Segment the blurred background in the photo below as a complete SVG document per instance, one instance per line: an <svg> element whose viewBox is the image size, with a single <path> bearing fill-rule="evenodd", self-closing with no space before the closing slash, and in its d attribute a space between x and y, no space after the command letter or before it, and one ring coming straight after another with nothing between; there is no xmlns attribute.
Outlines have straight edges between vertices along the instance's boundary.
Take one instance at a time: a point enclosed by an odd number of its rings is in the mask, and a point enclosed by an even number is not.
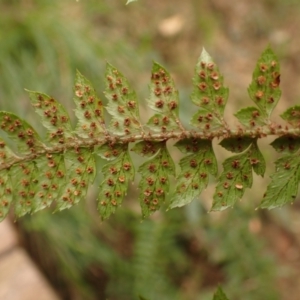
<svg viewBox="0 0 300 300"><path fill-rule="evenodd" d="M72 98L75 70L80 70L94 85L98 93L102 97L105 64L107 60L126 75L139 95L141 110L146 117L151 115L145 104L152 61L158 61L172 73L181 96L181 117L187 124L195 108L189 99L194 66L203 46L211 54L224 76L226 85L230 87L230 96L225 113L231 125L238 124L231 115L241 108L252 104L246 92L256 61L266 47L270 44L281 62L283 98L274 112L277 116L288 107L297 103L300 95L300 3L295 0L231 0L192 0L180 1L140 0L127 6L123 0L0 0L0 109L11 111L27 119L43 135L38 117L34 114L24 89L37 90L51 95L62 102L74 119ZM272 211L255 211L274 168L272 161L277 155L268 145L271 139L259 143L263 153L269 160L265 179L255 177L253 189L247 192L242 202L233 209L220 213L207 213L211 205L214 183L197 199L187 207L166 212L162 210L149 219L141 221L136 186L132 186L124 204L109 221L101 222L96 209L97 186L102 178L98 176L86 202L66 211L53 214L50 209L18 220L16 224L22 243L61 297L67 300L92 300L96 299L125 300L138 299L140 294L147 299L210 300L219 283L231 300L274 300L299 300L300 291L300 202ZM217 140L215 146L217 158L221 161L232 154L217 147ZM178 161L176 152L173 158Z"/></svg>

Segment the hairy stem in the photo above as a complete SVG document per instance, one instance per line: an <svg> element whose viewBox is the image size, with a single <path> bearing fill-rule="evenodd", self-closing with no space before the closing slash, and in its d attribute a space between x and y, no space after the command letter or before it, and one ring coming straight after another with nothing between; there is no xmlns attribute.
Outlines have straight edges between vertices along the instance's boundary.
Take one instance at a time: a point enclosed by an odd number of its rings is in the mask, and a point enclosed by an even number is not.
<svg viewBox="0 0 300 300"><path fill-rule="evenodd" d="M52 147L44 145L43 149L40 149L32 153L22 156L15 156L10 158L9 162L0 164L0 170L11 168L13 165L30 161L47 154L60 153L64 153L73 149L84 147L86 148L104 145L105 144L128 143L142 141L154 141L174 139L179 140L190 138L211 140L215 138L221 139L226 138L246 137L261 138L272 135L277 136L289 135L294 136L300 136L300 128L293 128L283 127L274 123L270 125L264 126L253 129L244 129L240 127L233 129L222 129L204 132L200 132L192 130L174 131L162 133L153 133L149 132L136 135L117 136L113 135L105 135L104 137L91 139L81 139L71 140L63 145L56 145Z"/></svg>

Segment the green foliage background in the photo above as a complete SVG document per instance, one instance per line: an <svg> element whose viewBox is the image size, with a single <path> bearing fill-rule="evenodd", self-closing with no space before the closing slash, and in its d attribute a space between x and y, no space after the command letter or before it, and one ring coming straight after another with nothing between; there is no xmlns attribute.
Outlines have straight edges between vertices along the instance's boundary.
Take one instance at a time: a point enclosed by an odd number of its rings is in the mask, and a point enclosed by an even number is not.
<svg viewBox="0 0 300 300"><path fill-rule="evenodd" d="M294 272L289 266L278 264L278 253L268 247L270 235L258 226L274 229L282 228L290 234L292 228L285 220L290 208L270 214L252 211L257 204L255 192L246 194L254 201L246 201L234 209L221 213L207 214L209 196L194 202L185 208L156 213L152 218L141 222L136 192L136 187L132 187L124 206L108 221L101 223L96 212L94 189L90 190L86 207L84 202L71 210L53 214L47 211L19 220L17 224L25 244L64 299L138 299L139 294L148 299L211 299L217 285L221 284L229 299L284 299L285 292L276 286ZM24 88L42 91L61 100L68 110L72 111L73 84L76 68L90 79L102 99L104 68L106 61L113 63L129 78L141 99L148 97L147 84L153 59L167 65L174 74L177 86L181 86L180 91L182 104L181 119L191 113L186 96L190 93L193 68L202 46L209 47L222 72L236 75L251 74L246 61L240 61L240 66L234 67L230 55L238 57L243 50L252 69L260 52L266 45L266 40L271 39L273 23L280 27L288 15L291 19L300 9L291 1L266 1L260 7L257 0L253 3L261 9L244 23L240 32L236 28L229 11L216 0L210 6L204 1L186 1L185 5L180 4L169 6L158 1L141 1L125 6L125 1L114 0L104 1L15 0L11 1L1 0L0 5L0 96L1 110L13 111L26 119L37 128L38 120L30 106ZM180 11L190 19L185 28L174 35L167 35L156 25ZM288 45L297 49L290 41L279 36L272 39L284 62L288 62L292 54L286 51ZM238 108L244 97L234 78L227 86L231 86L232 102ZM246 50L252 40L262 48ZM296 88L287 92L287 96L295 96L300 91ZM96 185L101 179L101 174L97 174ZM218 157L225 157L226 153L220 153Z"/></svg>

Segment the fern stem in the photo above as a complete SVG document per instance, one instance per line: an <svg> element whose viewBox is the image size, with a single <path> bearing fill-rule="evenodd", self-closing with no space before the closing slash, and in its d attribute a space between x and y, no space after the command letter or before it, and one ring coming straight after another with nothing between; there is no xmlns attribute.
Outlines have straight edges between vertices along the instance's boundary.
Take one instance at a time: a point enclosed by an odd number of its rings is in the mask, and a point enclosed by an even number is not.
<svg viewBox="0 0 300 300"><path fill-rule="evenodd" d="M89 148L99 146L106 144L124 144L141 141L154 141L175 139L180 140L188 138L211 140L215 138L221 139L226 138L246 137L261 138L272 135L279 136L287 135L288 136L300 136L300 128L293 128L283 127L274 123L270 125L249 129L244 129L241 127L234 129L222 129L211 131L204 131L200 132L191 130L191 131L186 130L182 131L175 131L160 133L143 132L142 134L121 136L109 135L105 135L104 137L92 139L80 139L72 140L63 145L57 145L50 147L45 145L43 149L37 150L33 153L28 154L21 157L17 156L12 157L9 162L0 164L0 171L4 169L9 169L14 165L34 160L37 158L47 154L64 153L67 151L78 148Z"/></svg>

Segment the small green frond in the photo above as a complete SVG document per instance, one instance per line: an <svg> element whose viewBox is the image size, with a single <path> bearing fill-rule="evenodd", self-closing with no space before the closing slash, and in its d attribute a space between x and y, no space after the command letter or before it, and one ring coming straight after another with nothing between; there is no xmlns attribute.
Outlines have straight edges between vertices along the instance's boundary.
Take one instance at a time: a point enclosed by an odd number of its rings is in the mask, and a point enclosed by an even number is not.
<svg viewBox="0 0 300 300"><path fill-rule="evenodd" d="M175 130L182 129L179 119L179 96L173 80L167 70L163 68L160 64L154 62L152 69L151 82L149 86L150 91L150 95L147 101L149 107L157 113L151 117L147 124L147 125L151 130L159 132L164 132L167 130Z"/></svg>
<svg viewBox="0 0 300 300"><path fill-rule="evenodd" d="M220 143L221 146L227 150L234 153L240 153L244 151L250 146L253 141L253 138L245 137L240 137L238 138L231 138L223 139Z"/></svg>
<svg viewBox="0 0 300 300"><path fill-rule="evenodd" d="M206 131L219 129L222 125L222 120L218 118L215 118L213 113L211 112L213 111L208 110L204 107L202 107L196 112L198 113L194 114L191 120L191 124L202 129Z"/></svg>
<svg viewBox="0 0 300 300"><path fill-rule="evenodd" d="M271 175L271 181L267 188L267 190L259 207L264 208L272 209L283 205L287 203L293 203L297 195L299 182L300 182L300 172L299 157L299 153L294 153L292 154L284 155L284 156L275 161L276 170L275 173Z"/></svg>
<svg viewBox="0 0 300 300"><path fill-rule="evenodd" d="M67 176L64 158L63 154L55 153L56 154L46 155L35 161L38 169L43 171L39 173L39 177L35 179L39 181L38 182L35 192L34 199L37 204L32 212L37 212L37 211L48 207L55 201L60 202L61 196L61 192L64 186L67 182L66 176Z"/></svg>
<svg viewBox="0 0 300 300"><path fill-rule="evenodd" d="M175 168L174 163L166 147L166 142L162 141L164 142L159 142L159 150L154 157L151 158L141 165L138 170L142 177L139 184L140 193L139 198L140 203L142 210L142 214L143 218L147 217L159 209L166 199L166 195L168 194L170 186L169 176L175 176Z"/></svg>
<svg viewBox="0 0 300 300"><path fill-rule="evenodd" d="M299 150L300 148L300 138L297 137L292 135L285 135L287 136L282 136L274 140L271 144L271 145L277 152L287 154L289 153L290 154L295 152Z"/></svg>
<svg viewBox="0 0 300 300"><path fill-rule="evenodd" d="M252 144L252 146L249 155L249 160L253 170L256 174L262 177L264 176L266 169L266 163L264 157L258 147L257 143L257 139L255 139Z"/></svg>
<svg viewBox="0 0 300 300"><path fill-rule="evenodd" d="M251 188L253 180L252 169L257 174L263 176L266 168L265 161L261 153L258 148L256 139L244 139L238 138L235 140L233 139L223 140L221 145L234 152L239 152L244 151L244 152L226 159L223 165L224 169L219 179L214 196L212 208L213 211L223 210L233 206L237 201L241 199L245 192L245 188Z"/></svg>
<svg viewBox="0 0 300 300"><path fill-rule="evenodd" d="M112 117L110 124L110 128L114 134L122 135L126 135L136 133L140 133L142 130L142 126L140 122L139 111L138 103L136 93L130 86L127 79L115 68L111 65L107 63L106 70L106 84L105 97L109 100L106 108L108 112Z"/></svg>
<svg viewBox="0 0 300 300"><path fill-rule="evenodd" d="M223 117L224 109L228 98L229 92L228 88L224 87L224 83L223 76L221 75L217 66L204 48L196 66L193 81L193 91L191 97L192 101L200 108L191 120L191 124L203 130L214 130L214 129L225 125Z"/></svg>
<svg viewBox="0 0 300 300"><path fill-rule="evenodd" d="M21 119L17 116L13 114L8 112L0 111L0 120L1 128L8 136L11 139L16 143L20 152L31 153L36 151L42 148L42 143L38 135L34 129L26 121Z"/></svg>
<svg viewBox="0 0 300 300"><path fill-rule="evenodd" d="M259 108L253 107L246 107L248 108L244 108L238 111L235 115L241 124L245 126L245 127L252 128L259 126L263 126L265 123L265 119L263 116L263 114Z"/></svg>
<svg viewBox="0 0 300 300"><path fill-rule="evenodd" d="M75 114L78 119L78 122L75 131L78 136L84 138L93 138L98 137L106 133L106 131L103 113L103 106L102 101L98 98L94 89L90 82L77 70L75 82L75 94L74 101L76 105Z"/></svg>
<svg viewBox="0 0 300 300"><path fill-rule="evenodd" d="M14 197L13 194L13 188L11 179L9 175L9 172L5 170L1 170L3 171L0 171L0 221L2 221L7 215L11 206Z"/></svg>
<svg viewBox="0 0 300 300"><path fill-rule="evenodd" d="M260 109L260 110L266 118L269 118L273 110L277 104L281 96L281 91L279 87L280 83L280 69L278 60L276 56L269 46L262 54L259 59L254 70L251 83L249 86L248 91L249 95L252 100Z"/></svg>
<svg viewBox="0 0 300 300"><path fill-rule="evenodd" d="M159 114L155 114L148 120L147 125L150 129L156 132L165 132L167 131L169 127L174 129L178 127L178 125L175 120L164 115Z"/></svg>
<svg viewBox="0 0 300 300"><path fill-rule="evenodd" d="M96 169L94 156L93 149L85 148L74 148L73 150L65 154L65 168L67 171L66 177L63 179L66 183L63 187L61 193L61 197L57 201L57 210L62 210L71 207L76 204L81 200L85 199L88 187L93 181L96 173ZM60 174L56 172L57 176Z"/></svg>
<svg viewBox="0 0 300 300"><path fill-rule="evenodd" d="M10 176L10 171L6 169L2 169L1 171L0 169L0 221L2 221L7 215L9 211L11 204L13 200L13 189L12 182ZM2 139L0 139L0 165L4 165L9 162L16 158L15 156L10 149Z"/></svg>
<svg viewBox="0 0 300 300"><path fill-rule="evenodd" d="M127 149L125 151L125 145L120 146L112 146L112 152L115 151L119 152L119 155L115 155L115 158L112 160L102 168L102 172L104 176L104 178L100 185L100 191L98 197L98 208L100 215L103 220L108 218L112 214L116 212L116 210L121 204L125 196L126 196L129 183L133 181L135 173L134 167Z"/></svg>
<svg viewBox="0 0 300 300"><path fill-rule="evenodd" d="M0 137L0 164L3 165L11 160L15 159L16 157L15 155L7 145L4 140L3 141Z"/></svg>
<svg viewBox="0 0 300 300"><path fill-rule="evenodd" d="M31 102L36 112L40 117L43 125L48 131L48 139L50 143L57 144L63 144L70 140L74 138L69 116L65 108L61 104L51 97L45 94L40 93L32 91L28 91L30 96Z"/></svg>
<svg viewBox="0 0 300 300"><path fill-rule="evenodd" d="M132 151L139 155L147 157L150 157L156 154L161 148L162 145L164 145L160 142L142 141L144 142L139 142L134 145L131 150Z"/></svg>
<svg viewBox="0 0 300 300"><path fill-rule="evenodd" d="M39 173L35 163L33 162L29 162L27 163L21 164L17 166L13 167L9 173L10 177L15 183L12 189L13 194L15 201L14 205L16 217L20 217L28 213L31 213L35 211L37 207L41 204L35 196L38 188L38 183Z"/></svg>
<svg viewBox="0 0 300 300"><path fill-rule="evenodd" d="M125 144L124 145L120 144L104 143L105 144L101 145L97 152L98 155L102 158L109 161L114 160L127 151L128 146L129 145Z"/></svg>
<svg viewBox="0 0 300 300"><path fill-rule="evenodd" d="M172 196L172 199L169 208L181 207L188 204L201 194L202 190L207 187L209 179L209 174L216 176L217 174L217 162L213 150L211 141L203 140L187 139L178 142L176 145L180 151L189 155L181 159L180 163L181 171L179 177L178 175L175 191Z"/></svg>
<svg viewBox="0 0 300 300"><path fill-rule="evenodd" d="M233 206L236 202L241 199L244 193L246 188L251 188L253 180L251 166L249 160L248 153L246 152L241 154L233 156L225 160L223 164L224 171L222 173L219 179L213 199L212 210L213 211L223 210Z"/></svg>
<svg viewBox="0 0 300 300"><path fill-rule="evenodd" d="M300 126L300 106L297 105L289 108L282 114L281 115L282 118L293 126L297 128L299 128Z"/></svg>

